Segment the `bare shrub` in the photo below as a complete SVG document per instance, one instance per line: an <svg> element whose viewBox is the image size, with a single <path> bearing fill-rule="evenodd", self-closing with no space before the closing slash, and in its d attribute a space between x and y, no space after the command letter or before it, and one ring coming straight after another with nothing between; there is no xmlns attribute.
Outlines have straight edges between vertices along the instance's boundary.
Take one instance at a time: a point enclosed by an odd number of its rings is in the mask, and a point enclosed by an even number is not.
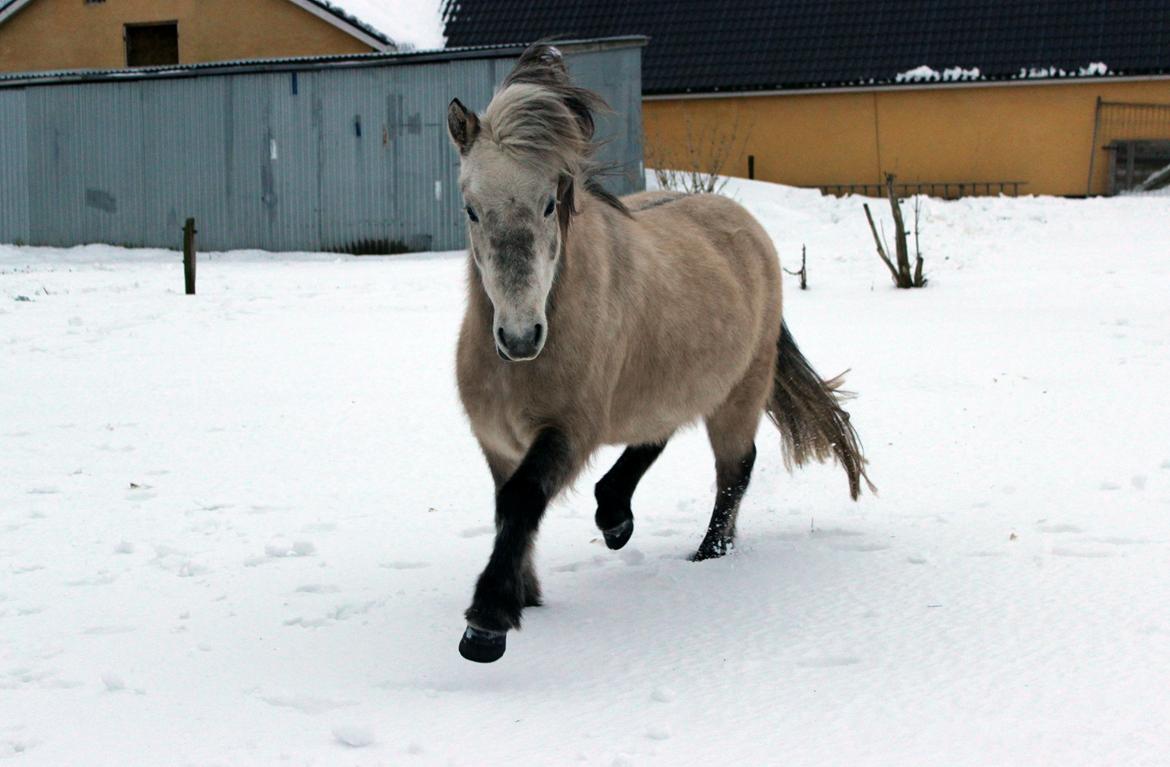
<svg viewBox="0 0 1170 767"><path fill-rule="evenodd" d="M706 122L697 129L690 113L685 114L685 127L684 146L667 148L661 145L650 143L646 149L646 164L652 167L659 188L691 194L702 193L720 193L727 184L727 172L731 161L743 154L751 131L744 127L738 113L731 122Z"/></svg>
<svg viewBox="0 0 1170 767"><path fill-rule="evenodd" d="M897 265L890 259L888 247L880 236L867 202L863 206L874 240L878 254L889 270L896 288L920 288L925 286L927 281L923 274L923 260L919 246L919 226L921 203L920 197L915 197L913 210L914 214L914 238L916 262L912 273L910 265L907 235L900 204L895 191L895 175L886 174L887 195L891 205L895 229L895 256Z"/></svg>

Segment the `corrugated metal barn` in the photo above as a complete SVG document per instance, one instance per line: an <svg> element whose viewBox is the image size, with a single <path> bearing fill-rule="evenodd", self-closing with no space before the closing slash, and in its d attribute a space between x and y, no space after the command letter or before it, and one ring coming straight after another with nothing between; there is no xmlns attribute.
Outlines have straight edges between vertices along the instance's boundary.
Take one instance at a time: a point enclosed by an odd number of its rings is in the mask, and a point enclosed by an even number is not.
<svg viewBox="0 0 1170 767"><path fill-rule="evenodd" d="M446 108L453 96L480 111L522 50L517 45L392 55L381 54L135 71L11 76L0 80L0 242L63 246L100 242L135 247L178 247L185 218L196 217L201 249L321 250L361 254L463 248L464 220L457 185L457 157L446 135ZM641 37L562 43L570 69L579 82L600 92L616 112L599 120L599 135L610 139L602 158L624 170L608 182L618 194L642 189Z"/></svg>

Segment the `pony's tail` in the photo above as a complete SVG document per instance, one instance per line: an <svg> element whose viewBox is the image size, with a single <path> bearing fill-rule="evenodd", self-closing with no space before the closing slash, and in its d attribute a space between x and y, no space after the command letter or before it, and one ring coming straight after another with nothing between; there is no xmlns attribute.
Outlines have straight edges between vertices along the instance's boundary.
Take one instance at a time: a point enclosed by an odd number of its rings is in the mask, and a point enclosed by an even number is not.
<svg viewBox="0 0 1170 767"><path fill-rule="evenodd" d="M850 416L839 403L852 395L840 389L843 382L844 373L828 381L822 380L799 350L786 325L782 323L775 374L773 391L765 406L765 412L778 429L782 438L785 464L790 469L812 459L822 462L832 458L842 465L848 476L851 497L855 500L859 497L863 479L872 493L877 491L864 471L866 462L858 434L850 422Z"/></svg>

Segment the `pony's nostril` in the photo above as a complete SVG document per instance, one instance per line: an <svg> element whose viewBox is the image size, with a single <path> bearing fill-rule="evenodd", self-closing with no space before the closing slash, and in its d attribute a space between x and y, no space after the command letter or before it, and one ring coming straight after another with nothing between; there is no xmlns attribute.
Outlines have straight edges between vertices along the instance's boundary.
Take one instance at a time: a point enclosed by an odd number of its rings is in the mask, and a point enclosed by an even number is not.
<svg viewBox="0 0 1170 767"><path fill-rule="evenodd" d="M537 323L535 326L534 331L533 343L535 346L539 346L542 340L543 328L541 324Z"/></svg>
<svg viewBox="0 0 1170 767"><path fill-rule="evenodd" d="M507 343L505 339L504 331L502 327L497 328L497 338L502 348L507 348Z"/></svg>

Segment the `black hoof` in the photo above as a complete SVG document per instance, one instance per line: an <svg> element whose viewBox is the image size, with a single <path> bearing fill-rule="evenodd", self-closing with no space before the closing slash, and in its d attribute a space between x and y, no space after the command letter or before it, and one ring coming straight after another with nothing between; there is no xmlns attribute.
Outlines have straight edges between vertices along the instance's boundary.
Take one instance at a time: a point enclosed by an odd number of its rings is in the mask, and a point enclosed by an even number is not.
<svg viewBox="0 0 1170 767"><path fill-rule="evenodd" d="M486 631L468 625L459 644L459 652L465 659L479 663L492 663L502 657L506 648L506 632Z"/></svg>
<svg viewBox="0 0 1170 767"><path fill-rule="evenodd" d="M714 543L705 543L690 557L690 561L697 562L720 558L731 552L735 545L730 541L721 541Z"/></svg>
<svg viewBox="0 0 1170 767"><path fill-rule="evenodd" d="M630 539L634 530L633 518L631 517L614 527L602 531L605 542L608 548L612 550L618 550L625 546Z"/></svg>

